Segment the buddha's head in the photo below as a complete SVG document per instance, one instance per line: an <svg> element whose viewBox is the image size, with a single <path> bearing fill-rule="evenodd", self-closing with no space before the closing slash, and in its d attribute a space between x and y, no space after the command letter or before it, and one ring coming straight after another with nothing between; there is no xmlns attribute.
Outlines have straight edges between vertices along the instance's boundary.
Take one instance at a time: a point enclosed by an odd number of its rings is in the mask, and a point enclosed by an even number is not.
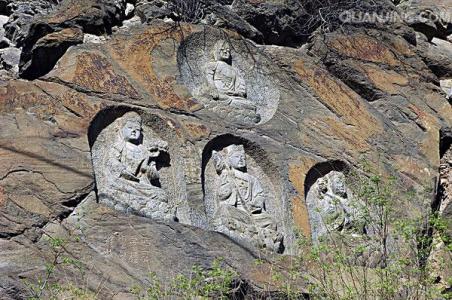
<svg viewBox="0 0 452 300"><path fill-rule="evenodd" d="M223 61L228 62L231 58L231 51L230 46L228 42L223 40L219 40L215 45L214 47L215 51L215 60L218 61Z"/></svg>
<svg viewBox="0 0 452 300"><path fill-rule="evenodd" d="M347 191L344 174L336 172L335 172L331 178L331 187L332 191L334 194L344 198L348 197L347 196Z"/></svg>
<svg viewBox="0 0 452 300"><path fill-rule="evenodd" d="M231 145L226 148L227 152L228 162L231 167L235 169L240 170L246 169L246 156L245 151L243 145Z"/></svg>
<svg viewBox="0 0 452 300"><path fill-rule="evenodd" d="M142 125L142 120L139 114L135 112L130 112L125 115L125 123L122 129L122 134L125 140L129 142L135 143L139 141L141 137Z"/></svg>

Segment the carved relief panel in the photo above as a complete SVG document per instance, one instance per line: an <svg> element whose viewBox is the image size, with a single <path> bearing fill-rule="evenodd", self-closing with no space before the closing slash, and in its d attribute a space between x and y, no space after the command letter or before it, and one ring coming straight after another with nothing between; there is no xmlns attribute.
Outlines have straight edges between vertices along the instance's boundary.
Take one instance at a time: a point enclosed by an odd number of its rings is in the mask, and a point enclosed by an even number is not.
<svg viewBox="0 0 452 300"><path fill-rule="evenodd" d="M275 203L275 193L269 180L259 168L251 157L247 156L244 146L239 144L232 144L221 149L213 150L209 161L206 166L204 174L204 185L206 212L212 229L225 234L239 242L281 253L284 251L284 237L275 218L275 211L271 211L273 206L268 204Z"/></svg>
<svg viewBox="0 0 452 300"><path fill-rule="evenodd" d="M309 214L313 241L318 242L322 237L330 235L334 233L341 233L352 232L357 225L357 201L354 197L350 189L347 187L345 175L341 172L337 171L331 171L331 172L317 179L308 192L306 200Z"/></svg>
<svg viewBox="0 0 452 300"><path fill-rule="evenodd" d="M167 140L163 139L152 127L145 123L141 115L135 112L127 112L109 125L100 133L92 147L92 157L96 180L99 201L121 211L128 212L156 219L169 220L177 220L176 210L178 202L183 201L184 194L179 191L184 189L182 170L178 167L177 156L172 155L172 148ZM154 122L163 122L157 118L154 118ZM155 124L157 129L163 124Z"/></svg>
<svg viewBox="0 0 452 300"><path fill-rule="evenodd" d="M280 96L277 79L271 76L275 71L269 60L252 45L244 41L238 41L214 31L206 33L196 33L189 37L181 44L178 54L178 64L182 83L188 88L196 99L203 103L206 108L230 122L249 125L254 125L264 123L271 119L277 108Z"/></svg>

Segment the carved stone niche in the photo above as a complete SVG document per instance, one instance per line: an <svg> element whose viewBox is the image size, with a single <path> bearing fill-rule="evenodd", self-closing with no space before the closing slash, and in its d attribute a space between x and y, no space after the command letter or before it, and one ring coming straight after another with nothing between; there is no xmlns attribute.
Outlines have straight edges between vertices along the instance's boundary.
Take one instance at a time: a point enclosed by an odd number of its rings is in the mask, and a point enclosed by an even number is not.
<svg viewBox="0 0 452 300"><path fill-rule="evenodd" d="M243 40L235 40L220 31L206 28L204 32L194 33L182 42L179 48L177 57L181 81L191 92L194 97L203 103L208 110L216 112L221 118L233 123L252 125L265 123L272 118L277 109L280 97L278 85L279 80L273 75L277 73L277 68L271 64L270 60L264 55L252 44Z"/></svg>
<svg viewBox="0 0 452 300"><path fill-rule="evenodd" d="M347 170L345 163L338 161L331 161L318 164L307 174L305 187L306 193L306 200L311 228L312 242L317 243L324 238L332 236L337 233L348 234L358 237L364 233L364 225L360 221L360 205L348 186L345 174Z"/></svg>
<svg viewBox="0 0 452 300"><path fill-rule="evenodd" d="M172 154L174 147L165 139L172 136L164 131L169 130L164 120L156 116L132 111L121 112L115 111L117 119L104 121L109 125L102 129L102 116L98 117L90 129L98 132L92 134L90 138L92 159L96 181L98 201L123 212L131 213L155 219L177 221L178 217L176 213L177 203L183 202L187 199L181 199L181 192L184 188L183 172L178 167L179 163Z"/></svg>
<svg viewBox="0 0 452 300"><path fill-rule="evenodd" d="M350 203L351 192L347 189L345 182L345 176L341 172L333 171L317 180L308 194L307 203L312 231L312 238L314 242L318 242L321 237L333 232L341 232L352 226L353 218Z"/></svg>
<svg viewBox="0 0 452 300"><path fill-rule="evenodd" d="M207 161L204 167L203 178L204 198L207 217L212 230L223 233L245 246L255 247L259 249L265 249L279 253L284 252L284 237L281 224L277 223L277 196L270 180L251 156L247 154L243 144L235 143L216 147L209 151Z"/></svg>
<svg viewBox="0 0 452 300"><path fill-rule="evenodd" d="M386 254L381 251L380 238L378 234L381 230L376 213L371 205L366 205L350 188L350 182L354 178L346 178L349 170L346 164L340 161L327 161L316 165L306 174L305 187L305 195L311 229L312 240L314 244L324 243L336 243L340 240L347 246L345 250L350 260L358 265L370 267L382 266L382 259ZM399 246L389 233L386 242L388 253L394 253ZM359 248L359 252L353 251Z"/></svg>

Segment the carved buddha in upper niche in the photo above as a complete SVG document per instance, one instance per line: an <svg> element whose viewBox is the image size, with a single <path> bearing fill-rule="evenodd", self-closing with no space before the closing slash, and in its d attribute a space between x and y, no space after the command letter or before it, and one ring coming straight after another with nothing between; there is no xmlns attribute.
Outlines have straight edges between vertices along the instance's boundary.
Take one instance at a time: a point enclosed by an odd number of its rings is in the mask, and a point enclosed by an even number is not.
<svg viewBox="0 0 452 300"><path fill-rule="evenodd" d="M208 89L207 94L211 96L214 100L224 102L232 107L247 111L254 115L253 118L255 122L260 122L260 116L256 112L256 103L247 99L246 83L244 78L237 68L232 64L232 60L230 44L227 41L221 40L214 45L214 60L206 65L206 74L208 85Z"/></svg>

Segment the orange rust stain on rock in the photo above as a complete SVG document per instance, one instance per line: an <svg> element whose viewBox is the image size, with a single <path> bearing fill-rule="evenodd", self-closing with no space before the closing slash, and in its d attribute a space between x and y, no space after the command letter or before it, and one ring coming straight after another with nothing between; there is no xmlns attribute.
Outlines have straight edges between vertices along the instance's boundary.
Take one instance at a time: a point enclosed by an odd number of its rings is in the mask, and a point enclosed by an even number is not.
<svg viewBox="0 0 452 300"><path fill-rule="evenodd" d="M393 66L402 64L396 57L393 52L382 43L373 38L366 36L362 34L357 34L350 36L340 36L336 38L329 42L329 45L342 55L354 58L377 63L384 63Z"/></svg>
<svg viewBox="0 0 452 300"><path fill-rule="evenodd" d="M1 185L0 188L0 206L1 206L5 203L6 199L6 195L5 194L4 189Z"/></svg>
<svg viewBox="0 0 452 300"><path fill-rule="evenodd" d="M340 124L336 122L333 126L341 128L335 131L342 135L341 131L345 131L352 135L355 134L354 138L359 138L363 144L366 138L383 131L381 122L374 117L370 112L363 99L357 94L343 83L336 80L325 70L306 64L303 60L299 60L294 63L294 68L304 82L307 83L318 96L320 101L341 120ZM352 125L353 128L346 127Z"/></svg>
<svg viewBox="0 0 452 300"><path fill-rule="evenodd" d="M311 229L310 227L308 211L304 200L299 197L294 197L292 200L292 214L296 228L300 230L304 237L309 238L311 235Z"/></svg>
<svg viewBox="0 0 452 300"><path fill-rule="evenodd" d="M420 127L424 129L426 135L419 135L424 139L418 139L419 146L422 152L433 166L439 165L439 160L440 160L438 148L436 147L432 147L432 145L439 145L439 133L441 126L437 117L426 112L413 104L409 104L407 108L411 110L417 117L414 121Z"/></svg>
<svg viewBox="0 0 452 300"><path fill-rule="evenodd" d="M51 98L40 91L28 82L22 81L9 81L8 84L0 89L0 112L12 112L15 110L20 108L26 110L32 108L36 108L36 111L46 115L51 115L55 113L55 107L52 102Z"/></svg>
<svg viewBox="0 0 452 300"><path fill-rule="evenodd" d="M299 195L304 196L304 184L306 175L308 172L318 161L310 158L300 157L297 161L297 163L289 164L289 179L298 193Z"/></svg>
<svg viewBox="0 0 452 300"><path fill-rule="evenodd" d="M76 0L74 1L63 1L60 5L56 11L47 16L43 17L44 21L50 23L62 23L65 21L84 15L93 15L101 13L100 9L95 7L96 3L96 0Z"/></svg>
<svg viewBox="0 0 452 300"><path fill-rule="evenodd" d="M407 41L401 37L399 36L395 37L390 41L391 46L399 53L408 57L414 56L415 54L410 48L410 47Z"/></svg>
<svg viewBox="0 0 452 300"><path fill-rule="evenodd" d="M374 118L367 112L365 107L360 102L360 97L356 93L340 82L333 79L327 71L316 67L305 64L302 60L299 60L294 63L294 69L299 75L316 93L320 97L320 101L338 116L346 118L348 122L353 122L354 125L357 125L364 119L362 115L364 113L369 119L366 121L372 122Z"/></svg>
<svg viewBox="0 0 452 300"><path fill-rule="evenodd" d="M78 92L63 85L49 82L38 81L35 84L47 94L52 96L59 108L55 111L54 118L57 121L59 129L63 132L69 132L80 135L86 135L89 125L95 114L107 105L107 104L99 99L89 97L82 93Z"/></svg>
<svg viewBox="0 0 452 300"><path fill-rule="evenodd" d="M193 98L189 97L183 98L175 93L174 85L175 81L175 78L170 78L168 77L163 80L161 80L159 85L160 89L156 89L160 105L164 108L174 108L179 110L192 111L198 110L202 105Z"/></svg>
<svg viewBox="0 0 452 300"><path fill-rule="evenodd" d="M310 123L309 127L310 126L318 132L322 133L326 138L330 137L336 140L344 142L345 149L343 149L347 154L352 156L358 158L359 154L365 152L371 148L371 147L367 140L372 137L372 133L363 130L359 127L347 128L340 120L334 119L330 117L325 118L318 118L315 123Z"/></svg>
<svg viewBox="0 0 452 300"><path fill-rule="evenodd" d="M72 82L88 89L108 93L119 94L135 98L140 98L138 93L124 76L116 74L113 67L106 58L97 54L88 52L83 52L77 56L77 60L75 74L69 76L74 76Z"/></svg>
<svg viewBox="0 0 452 300"><path fill-rule="evenodd" d="M184 122L183 120L182 124L184 127L186 131L193 140L200 140L209 137L209 136L211 132L209 128L208 128L203 124L191 122Z"/></svg>
<svg viewBox="0 0 452 300"><path fill-rule="evenodd" d="M413 104L409 104L408 107L412 112L416 114L418 118L423 119L425 119L427 115L424 111L420 109L416 106Z"/></svg>
<svg viewBox="0 0 452 300"><path fill-rule="evenodd" d="M424 162L414 159L411 157L400 155L395 155L394 158L393 163L396 168L401 174L406 175L402 179L406 185L405 188L407 188L410 186L416 186L420 183L424 185L423 187L432 187L433 179L436 175L436 169L429 166Z"/></svg>
<svg viewBox="0 0 452 300"><path fill-rule="evenodd" d="M72 41L81 43L83 40L83 32L81 29L77 28L66 28L59 31L48 34L41 38L36 42L36 45L41 45L39 44L46 45L55 43L59 43L63 41L67 42Z"/></svg>
<svg viewBox="0 0 452 300"><path fill-rule="evenodd" d="M0 88L0 113L16 113L16 118L23 113L32 113L32 117L44 121L43 125L50 120L54 120L56 126L50 126L49 129L56 130L55 134L58 135L62 133L77 136L84 136L92 118L104 105L102 101L94 101L90 97L59 84L41 81L37 81L33 83L17 80L18 81L10 80L6 86Z"/></svg>
<svg viewBox="0 0 452 300"><path fill-rule="evenodd" d="M168 26L154 26L133 35L123 36L120 35L116 38L112 40L108 46L108 50L119 66L129 74L133 80L141 85L157 102L160 107L166 109L174 109L186 111L192 111L199 108L199 104L195 103L193 99L182 97L178 95L174 92L175 78L166 78L162 80L158 78L152 67L152 51L159 43L167 39L171 39L178 45L184 36L190 35L191 27L187 26L183 26L182 30L173 30L169 24Z"/></svg>
<svg viewBox="0 0 452 300"><path fill-rule="evenodd" d="M400 87L409 85L409 79L406 77L401 75L396 72L392 71L384 70L374 65L366 64L361 64L358 68L362 70L367 76L370 81L379 89L389 94L400 94Z"/></svg>
<svg viewBox="0 0 452 300"><path fill-rule="evenodd" d="M295 196L292 200L292 215L296 226L306 237L310 237L310 227L308 213L305 202L304 195L305 194L304 185L307 173L318 161L311 158L304 157L300 157L296 163L289 164L289 179L292 184L297 192L299 196Z"/></svg>

